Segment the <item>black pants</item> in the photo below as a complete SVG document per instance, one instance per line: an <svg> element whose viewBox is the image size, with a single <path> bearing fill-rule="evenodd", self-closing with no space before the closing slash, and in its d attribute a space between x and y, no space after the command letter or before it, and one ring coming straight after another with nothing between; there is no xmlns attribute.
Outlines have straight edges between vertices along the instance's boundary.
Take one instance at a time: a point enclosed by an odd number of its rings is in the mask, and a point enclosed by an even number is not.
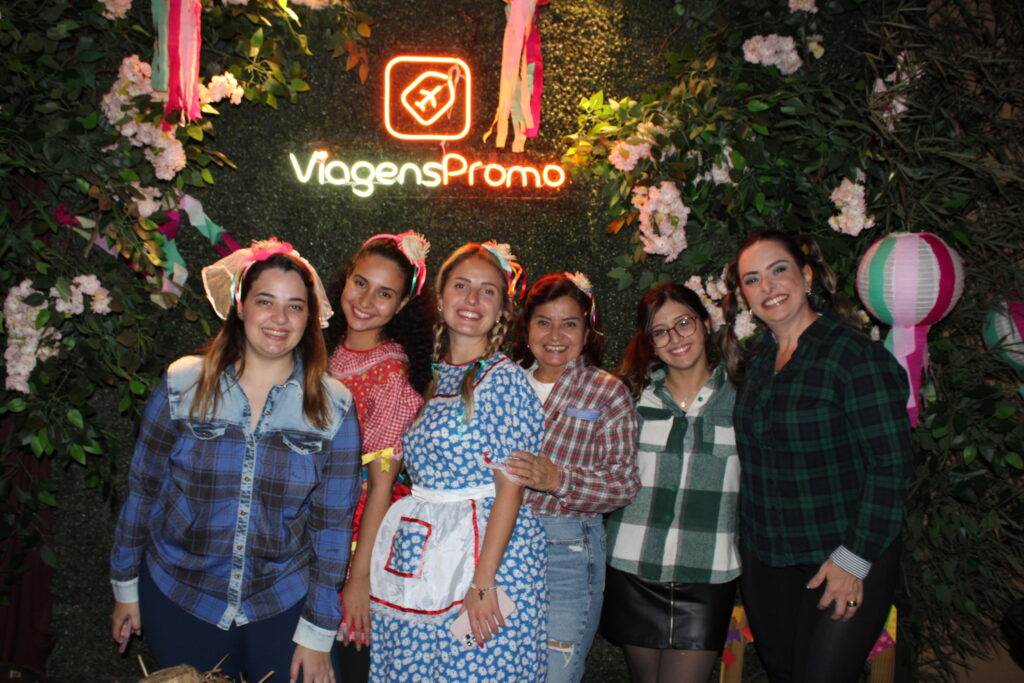
<svg viewBox="0 0 1024 683"><path fill-rule="evenodd" d="M821 611L816 607L825 589L825 584L814 590L807 589L806 585L819 569L818 564L775 567L763 564L744 549L742 553L743 572L741 578L742 599L760 659L773 683L840 683L857 681L862 672L866 658L884 626L896 588L899 566L900 544L898 539L876 561L864 583L864 598L854 617L848 621L832 621L833 605Z"/></svg>

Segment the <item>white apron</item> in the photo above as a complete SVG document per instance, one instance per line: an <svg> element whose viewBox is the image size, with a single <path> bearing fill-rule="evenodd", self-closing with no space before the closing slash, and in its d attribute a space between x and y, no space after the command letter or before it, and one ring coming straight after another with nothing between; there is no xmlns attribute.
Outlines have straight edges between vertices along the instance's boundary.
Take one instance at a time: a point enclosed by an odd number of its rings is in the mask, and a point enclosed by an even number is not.
<svg viewBox="0 0 1024 683"><path fill-rule="evenodd" d="M482 499L495 497L495 486L490 485L458 489L430 489L414 486L411 495L400 499L391 506L378 531L371 559L371 602L373 611L398 610L407 620L439 622L458 611L472 580L486 527L487 514L481 507Z"/></svg>

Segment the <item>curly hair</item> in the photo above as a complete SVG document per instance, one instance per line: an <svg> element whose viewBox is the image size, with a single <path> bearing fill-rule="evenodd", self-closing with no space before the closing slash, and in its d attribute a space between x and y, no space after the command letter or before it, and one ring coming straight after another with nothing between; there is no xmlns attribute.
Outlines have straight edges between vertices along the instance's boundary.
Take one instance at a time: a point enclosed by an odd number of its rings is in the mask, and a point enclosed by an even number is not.
<svg viewBox="0 0 1024 683"><path fill-rule="evenodd" d="M570 279L563 273L555 273L544 276L533 283L526 296L515 329L512 352L513 359L522 366L528 368L534 363L535 357L529 346L529 325L537 307L563 297L569 297L579 305L584 321L584 344L581 354L590 365L600 367L602 362L606 345L604 333L604 321L599 309L594 316L595 322L591 322L591 307L597 308L597 303L589 297Z"/></svg>
<svg viewBox="0 0 1024 683"><path fill-rule="evenodd" d="M799 269L809 266L813 274L810 301L812 308L822 308L829 311L841 321L856 329L860 329L859 318L855 306L838 291L836 274L829 264L814 237L806 234L795 235L777 230L769 230L751 234L738 248L735 259L727 266L725 280L728 291L723 303L725 323L724 329L731 330L739 311L740 279L738 268L738 260L745 251L758 242L771 241L782 247L793 260ZM749 350L731 332L722 336L722 353L731 381L738 386L744 381ZM823 296L814 289L823 290Z"/></svg>
<svg viewBox="0 0 1024 683"><path fill-rule="evenodd" d="M674 301L692 310L705 325L698 326L705 335L705 346L709 368L713 368L718 362L718 350L717 335L707 331L711 316L696 293L681 284L670 282L653 287L645 293L638 304L636 316L636 330L625 350L619 366L613 373L628 387L634 399L638 399L643 390L648 383L652 372L663 365L656 355L650 336L650 329L656 314L667 301Z"/></svg>
<svg viewBox="0 0 1024 683"><path fill-rule="evenodd" d="M331 421L331 410L321 379L327 368L327 356L319 322L319 300L315 292L313 275L307 265L287 254L275 254L264 260L255 262L248 270L241 285L241 299L244 300L252 286L263 272L271 268L299 274L306 288L308 318L303 335L296 348L303 362L303 411L307 419L318 428L325 428ZM192 419L206 419L217 414L220 395L220 380L229 365L239 363L239 377L245 372L246 339L243 321L233 303L221 330L199 353L203 356L202 370L190 411Z"/></svg>
<svg viewBox="0 0 1024 683"><path fill-rule="evenodd" d="M410 296L405 304L381 330L382 339L396 342L401 346L409 361L409 382L418 393L423 394L431 378L432 328L434 324L435 301L431 288L425 283L420 293ZM383 237L366 242L353 257L333 274L326 287L328 301L337 304L340 300L351 273L358 261L367 255L377 255L389 259L399 267L404 277L404 290L411 290L415 270L407 257L402 253L394 239ZM333 315L323 335L328 356L344 341L349 325L343 314Z"/></svg>

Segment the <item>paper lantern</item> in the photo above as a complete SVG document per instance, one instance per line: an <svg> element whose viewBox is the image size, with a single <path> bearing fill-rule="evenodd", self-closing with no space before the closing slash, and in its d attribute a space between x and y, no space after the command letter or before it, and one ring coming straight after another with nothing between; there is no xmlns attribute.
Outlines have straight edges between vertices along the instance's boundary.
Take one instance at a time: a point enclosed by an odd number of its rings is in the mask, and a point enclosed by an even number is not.
<svg viewBox="0 0 1024 683"><path fill-rule="evenodd" d="M983 331L984 340L993 353L1020 372L1024 372L1024 301L1007 299L1002 301L993 309L986 313Z"/></svg>
<svg viewBox="0 0 1024 683"><path fill-rule="evenodd" d="M916 427L920 410L919 397L921 374L928 364L927 333L931 326L946 316L955 306L963 291L963 265L959 254L938 237L929 233L892 233L877 240L862 257L857 272L857 291L865 307L878 319L892 327L884 343L907 371L911 389L908 401L908 412L912 426Z"/></svg>

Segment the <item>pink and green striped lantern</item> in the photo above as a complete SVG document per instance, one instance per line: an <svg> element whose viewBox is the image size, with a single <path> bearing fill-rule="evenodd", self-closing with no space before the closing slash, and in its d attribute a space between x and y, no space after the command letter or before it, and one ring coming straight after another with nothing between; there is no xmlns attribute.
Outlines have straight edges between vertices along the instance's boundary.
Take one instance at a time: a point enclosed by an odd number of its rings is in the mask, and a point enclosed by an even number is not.
<svg viewBox="0 0 1024 683"><path fill-rule="evenodd" d="M919 397L922 373L928 364L927 334L930 327L945 317L954 307L962 294L964 281L964 268L959 254L938 237L929 233L892 233L877 240L863 256L858 267L856 285L861 301L874 316L892 327L884 343L907 372L911 389L907 406L911 424L916 428L920 409Z"/></svg>
<svg viewBox="0 0 1024 683"><path fill-rule="evenodd" d="M1009 364L1020 373L1024 373L1024 301L1020 300L1016 292L1012 292L1011 297L1000 301L998 305L986 313L983 330L983 336L987 346L995 355ZM1020 385L1019 390L1024 397L1024 385Z"/></svg>

